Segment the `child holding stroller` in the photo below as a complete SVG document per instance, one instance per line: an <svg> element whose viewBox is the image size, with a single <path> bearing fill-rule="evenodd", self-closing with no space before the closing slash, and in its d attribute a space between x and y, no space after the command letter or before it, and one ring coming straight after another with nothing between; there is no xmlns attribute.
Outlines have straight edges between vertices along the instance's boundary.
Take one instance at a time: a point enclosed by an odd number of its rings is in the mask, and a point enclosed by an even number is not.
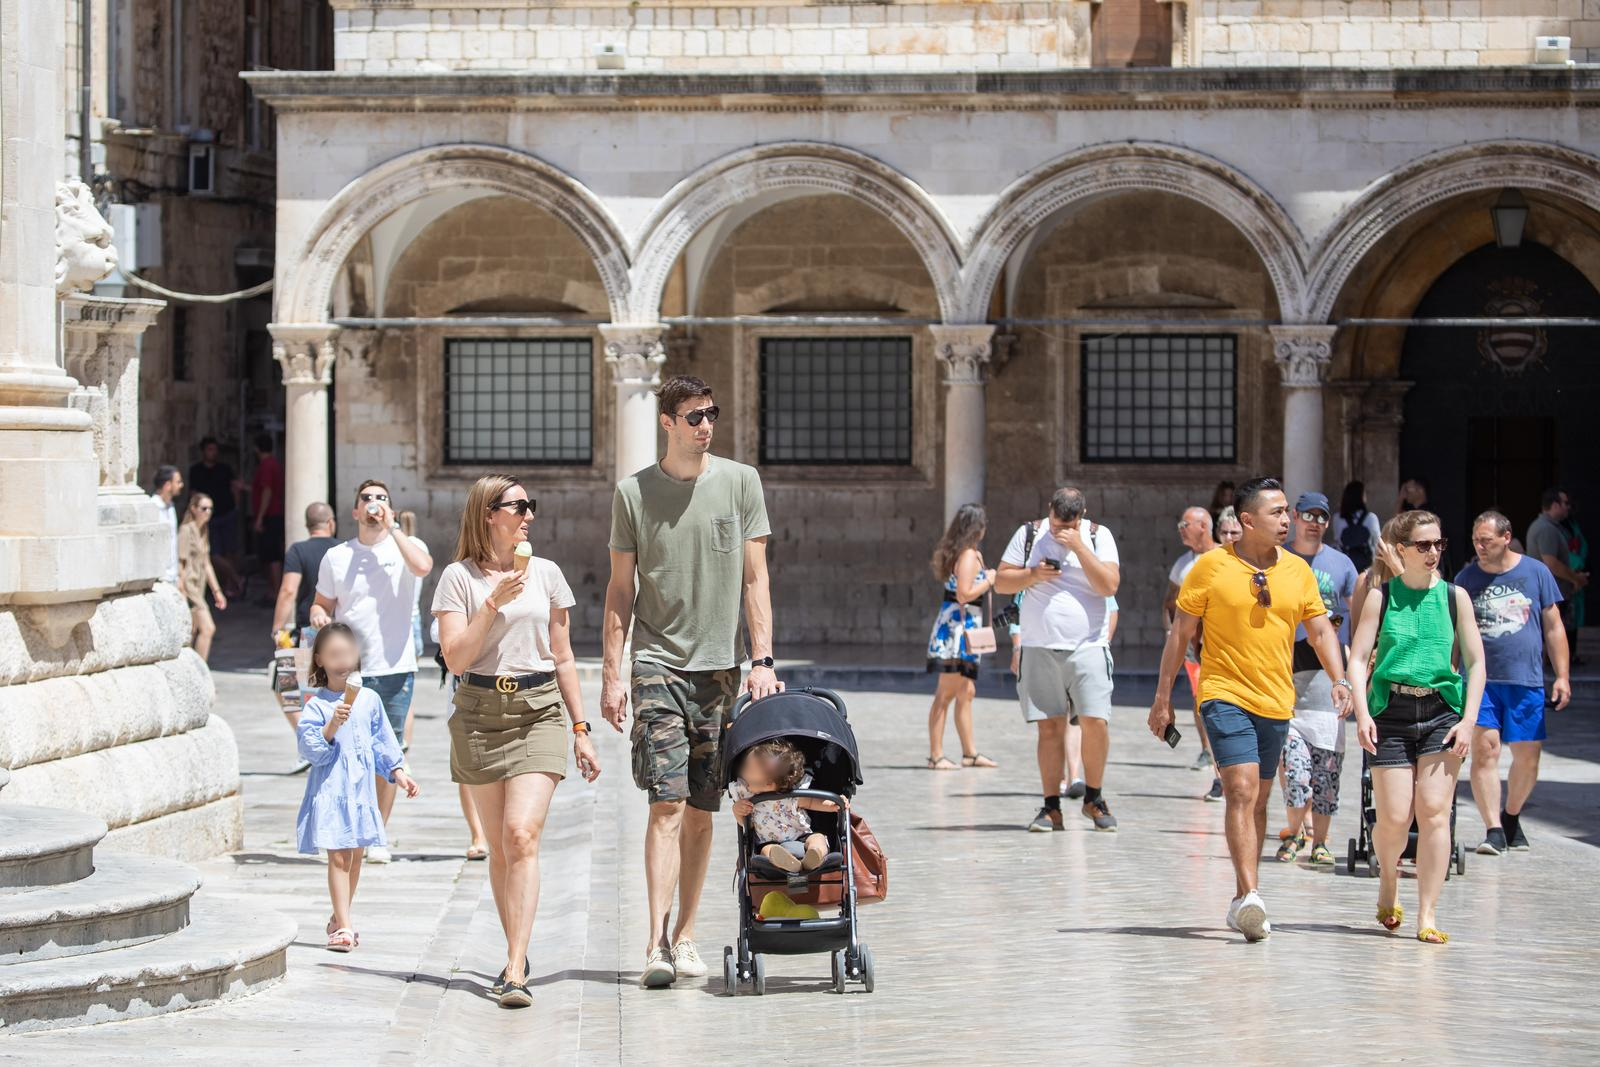
<svg viewBox="0 0 1600 1067"><path fill-rule="evenodd" d="M829 851L827 836L813 830L809 819L801 810L838 811L838 805L831 801L808 798L786 798L752 803L750 798L761 793L790 791L807 786L804 755L794 744L780 738L759 743L745 754L738 775L728 786L733 802L732 812L741 825L747 826L756 835L760 855L785 872L813 871L823 863Z"/></svg>

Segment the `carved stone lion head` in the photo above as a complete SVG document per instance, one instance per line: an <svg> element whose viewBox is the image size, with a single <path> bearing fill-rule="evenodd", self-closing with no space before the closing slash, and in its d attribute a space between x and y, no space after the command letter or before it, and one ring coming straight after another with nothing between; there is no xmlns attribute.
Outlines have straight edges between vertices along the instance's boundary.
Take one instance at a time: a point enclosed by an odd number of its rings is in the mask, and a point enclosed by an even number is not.
<svg viewBox="0 0 1600 1067"><path fill-rule="evenodd" d="M112 246L113 229L95 207L90 189L81 181L58 182L55 195L57 256L55 279L58 296L86 290L115 270L118 260L116 251Z"/></svg>

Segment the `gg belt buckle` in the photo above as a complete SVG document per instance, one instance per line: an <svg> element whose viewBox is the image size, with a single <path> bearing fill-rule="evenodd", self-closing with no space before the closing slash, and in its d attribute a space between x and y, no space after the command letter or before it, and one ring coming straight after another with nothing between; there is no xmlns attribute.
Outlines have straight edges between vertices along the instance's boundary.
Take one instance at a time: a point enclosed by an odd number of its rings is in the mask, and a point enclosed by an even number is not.
<svg viewBox="0 0 1600 1067"><path fill-rule="evenodd" d="M519 688L516 678L512 676L497 676L495 682L495 688L502 694L510 695L516 693Z"/></svg>

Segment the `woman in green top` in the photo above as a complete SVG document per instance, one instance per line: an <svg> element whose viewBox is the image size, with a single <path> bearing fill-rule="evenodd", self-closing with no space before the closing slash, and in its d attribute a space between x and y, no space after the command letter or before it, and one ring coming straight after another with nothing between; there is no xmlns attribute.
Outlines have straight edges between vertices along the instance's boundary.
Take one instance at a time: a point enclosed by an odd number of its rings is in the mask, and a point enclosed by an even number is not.
<svg viewBox="0 0 1600 1067"><path fill-rule="evenodd" d="M1417 859L1420 941L1441 945L1450 939L1435 924L1435 910L1450 858L1450 812L1462 759L1468 753L1485 683L1484 651L1469 596L1437 573L1445 545L1438 517L1417 509L1396 517L1392 525L1403 570L1383 586L1369 590L1351 646L1349 673L1354 690L1358 740L1370 756L1376 813L1374 844L1381 869L1377 920L1391 932L1401 925L1404 910L1398 904L1398 863L1409 834L1413 810L1418 830ZM1451 662L1458 647L1466 670L1465 682Z"/></svg>

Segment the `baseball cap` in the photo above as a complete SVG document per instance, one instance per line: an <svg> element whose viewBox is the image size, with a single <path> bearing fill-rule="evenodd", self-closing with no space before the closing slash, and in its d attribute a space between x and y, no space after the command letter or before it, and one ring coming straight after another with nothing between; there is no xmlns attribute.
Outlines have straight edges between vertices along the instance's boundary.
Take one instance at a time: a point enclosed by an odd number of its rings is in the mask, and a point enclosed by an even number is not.
<svg viewBox="0 0 1600 1067"><path fill-rule="evenodd" d="M1328 497L1324 494L1319 492L1305 492L1298 498L1295 509L1297 513L1319 511L1331 516L1331 509Z"/></svg>

